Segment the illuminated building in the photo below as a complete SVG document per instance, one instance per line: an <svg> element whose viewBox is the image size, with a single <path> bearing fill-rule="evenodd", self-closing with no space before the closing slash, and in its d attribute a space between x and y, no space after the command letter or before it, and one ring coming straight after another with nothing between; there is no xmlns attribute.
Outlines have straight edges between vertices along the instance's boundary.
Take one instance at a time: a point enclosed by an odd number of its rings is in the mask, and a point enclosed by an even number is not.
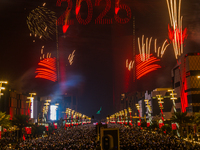
<svg viewBox="0 0 200 150"><path fill-rule="evenodd" d="M196 112L199 112L200 108L200 99L199 101L200 93L200 81L198 78L198 77L200 74L200 53L190 53L192 54L187 54L179 59L177 64L172 70L172 74L173 88L176 90L173 92L177 93L176 107L177 111L181 111L183 112L187 111L188 113L192 114Z"/></svg>
<svg viewBox="0 0 200 150"><path fill-rule="evenodd" d="M50 99L51 101L49 105L49 109L47 113L47 121L56 119L57 120L61 118L65 119L65 113L64 113L67 107L68 108L69 108L73 110L77 111L78 102L77 100L77 96L66 94L68 95L55 95L40 97L40 100L41 104L39 109L41 109L38 111L42 112L43 108L44 105L47 99ZM57 107L56 104L59 103L59 104ZM55 109L56 107L56 111Z"/></svg>
<svg viewBox="0 0 200 150"><path fill-rule="evenodd" d="M135 106L135 104L139 104L140 108L140 116L143 117L148 117L148 112L145 102L148 98L149 105L151 106L151 112L152 118L156 116L159 116L160 120L161 118L160 112L161 113L156 95L162 95L164 103L164 107L163 112L164 119L170 119L172 115L173 111L173 103L170 98L170 93L168 90L171 88L157 88L152 91L136 92L129 93L123 94L122 95L121 101L120 108L123 109L130 107L132 109L133 115L138 116L138 111Z"/></svg>
<svg viewBox="0 0 200 150"><path fill-rule="evenodd" d="M7 97L7 101L8 101L7 105L5 105L5 109L6 109L5 111L11 116L11 120L12 119L14 115L31 115L29 113L29 103L26 102L30 100L26 98L30 97L29 96L29 94L24 93L16 91L17 90L10 89L6 92L8 92L6 96ZM33 122L35 122L37 118L37 113L38 103L39 105L37 98L38 97L35 97L33 103L33 110L30 110L31 113L32 111L32 117L30 116L30 118L31 118Z"/></svg>

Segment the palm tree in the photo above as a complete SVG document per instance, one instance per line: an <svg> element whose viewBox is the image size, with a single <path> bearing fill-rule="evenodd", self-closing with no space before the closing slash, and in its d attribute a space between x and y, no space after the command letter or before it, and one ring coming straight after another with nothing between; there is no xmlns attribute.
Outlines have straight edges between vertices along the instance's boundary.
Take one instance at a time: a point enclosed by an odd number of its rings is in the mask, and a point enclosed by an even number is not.
<svg viewBox="0 0 200 150"><path fill-rule="evenodd" d="M171 122L175 122L179 124L180 127L179 128L180 134L183 135L183 133L182 126L183 128L186 124L191 123L193 122L194 118L193 116L187 116L187 112L181 113L183 112L175 112L172 117L171 120Z"/></svg>
<svg viewBox="0 0 200 150"><path fill-rule="evenodd" d="M5 128L9 128L11 126L10 115L8 115L4 112L0 112L0 126L1 126Z"/></svg>
<svg viewBox="0 0 200 150"><path fill-rule="evenodd" d="M195 122L198 126L200 123L200 113L196 113L194 119L194 124Z"/></svg>
<svg viewBox="0 0 200 150"><path fill-rule="evenodd" d="M30 117L27 115L15 115L12 120L12 124L18 127L19 129L19 135L20 133L19 137L22 137L22 130L23 128L28 126L32 126L32 124L30 122Z"/></svg>

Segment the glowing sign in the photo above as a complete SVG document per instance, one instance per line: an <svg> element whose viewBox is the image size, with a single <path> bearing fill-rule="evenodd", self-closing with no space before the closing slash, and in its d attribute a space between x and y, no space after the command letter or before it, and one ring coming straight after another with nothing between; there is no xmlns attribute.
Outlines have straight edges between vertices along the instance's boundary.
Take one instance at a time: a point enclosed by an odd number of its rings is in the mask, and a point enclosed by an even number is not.
<svg viewBox="0 0 200 150"><path fill-rule="evenodd" d="M33 107L34 109L33 104L33 98L31 98L31 118L33 118L33 109L34 111Z"/></svg>
<svg viewBox="0 0 200 150"><path fill-rule="evenodd" d="M77 0L75 5L75 13L77 21L81 24L86 25L90 23L92 19L93 13L93 5L92 0ZM115 0L115 4L114 17L116 22L121 24L125 24L129 22L131 18L131 9L128 5L120 3L120 0ZM66 31L67 27L74 24L74 20L67 19L67 22L65 18L69 16L73 7L73 3L72 0L57 0L56 6L57 6L61 7L61 3L63 2L67 2L68 4L67 8L63 14L57 19L57 25L63 25L65 30L63 31ZM108 13L111 9L111 0L95 0L95 6L102 6L101 3L105 3L106 5L104 9L95 20L95 24L111 24L113 23L113 19L111 17L110 19L104 18L108 16ZM86 3L88 8L87 9L87 17L83 19L80 11L82 2ZM126 12L126 17L121 18L121 12Z"/></svg>
<svg viewBox="0 0 200 150"><path fill-rule="evenodd" d="M52 120L56 120L56 114L57 116L56 112L57 106L53 105L51 105L50 108L50 119Z"/></svg>

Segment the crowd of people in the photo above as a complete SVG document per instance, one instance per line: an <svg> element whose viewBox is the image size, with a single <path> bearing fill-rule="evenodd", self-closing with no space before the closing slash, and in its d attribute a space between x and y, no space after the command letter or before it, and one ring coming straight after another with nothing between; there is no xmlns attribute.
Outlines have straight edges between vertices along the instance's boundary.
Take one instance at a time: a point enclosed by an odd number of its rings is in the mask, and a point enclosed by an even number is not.
<svg viewBox="0 0 200 150"><path fill-rule="evenodd" d="M34 139L26 140L16 145L14 149L25 150L100 150L100 143L97 137L95 125L84 125L66 129L59 129L52 135L40 138ZM187 149L192 150L196 150L200 149L200 145L194 144L174 137L169 135L162 134L150 132L138 129L139 128L120 126L122 125L108 125L108 128L119 128L119 144L120 150L185 150Z"/></svg>

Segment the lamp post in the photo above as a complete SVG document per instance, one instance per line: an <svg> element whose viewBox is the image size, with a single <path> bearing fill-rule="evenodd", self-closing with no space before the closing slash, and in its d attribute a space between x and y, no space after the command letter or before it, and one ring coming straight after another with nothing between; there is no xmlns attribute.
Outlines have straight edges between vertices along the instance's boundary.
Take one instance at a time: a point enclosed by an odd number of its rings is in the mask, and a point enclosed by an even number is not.
<svg viewBox="0 0 200 150"><path fill-rule="evenodd" d="M36 93L30 93L29 92L30 96L26 98L29 100L25 102L28 103L28 115L31 117L29 118L33 118L33 103L34 97L32 97L36 95Z"/></svg>
<svg viewBox="0 0 200 150"><path fill-rule="evenodd" d="M173 101L173 107L174 113L176 113L176 105L175 100L176 100L178 99L174 96L178 94L176 93L174 93L174 89L170 90L167 91L172 93L170 93L171 97L170 99ZM177 122L175 122L175 123L177 127L177 131L176 129L177 133L177 136L180 137L180 135L178 131L179 126ZM175 118L177 118L175 114L174 114L175 116Z"/></svg>
<svg viewBox="0 0 200 150"><path fill-rule="evenodd" d="M151 111L152 111L151 106L148 99L147 99L145 100L144 100L146 104L148 115L148 119L150 123L150 126L152 124L152 120Z"/></svg>
<svg viewBox="0 0 200 150"><path fill-rule="evenodd" d="M140 109L140 105L139 104L135 104L138 111L139 120L140 122L140 126L141 126L141 122ZM142 130L142 127L140 127L141 128Z"/></svg>
<svg viewBox="0 0 200 150"><path fill-rule="evenodd" d="M0 81L0 97L1 100L1 95L2 97L3 93L1 93L1 90L5 90L5 87L3 87L3 84L7 84L9 82L5 81ZM4 112L4 107L2 101L1 103L1 108L0 106L2 112L3 110Z"/></svg>
<svg viewBox="0 0 200 150"><path fill-rule="evenodd" d="M48 118L48 111L51 100L46 100L46 103L44 103L45 107L46 121Z"/></svg>
<svg viewBox="0 0 200 150"><path fill-rule="evenodd" d="M127 116L127 109L124 109L124 122L126 125L128 121Z"/></svg>
<svg viewBox="0 0 200 150"><path fill-rule="evenodd" d="M6 88L1 85L6 84L9 82L5 81L0 81L0 99L2 94L3 96L3 93L1 93L1 90L6 90L4 89Z"/></svg>
<svg viewBox="0 0 200 150"><path fill-rule="evenodd" d="M160 96L162 95L156 95L157 99L158 99L158 103L160 108L162 120L159 121L159 127L161 128L164 124L163 110L164 109L163 106L164 101L162 101L163 99L164 98Z"/></svg>

